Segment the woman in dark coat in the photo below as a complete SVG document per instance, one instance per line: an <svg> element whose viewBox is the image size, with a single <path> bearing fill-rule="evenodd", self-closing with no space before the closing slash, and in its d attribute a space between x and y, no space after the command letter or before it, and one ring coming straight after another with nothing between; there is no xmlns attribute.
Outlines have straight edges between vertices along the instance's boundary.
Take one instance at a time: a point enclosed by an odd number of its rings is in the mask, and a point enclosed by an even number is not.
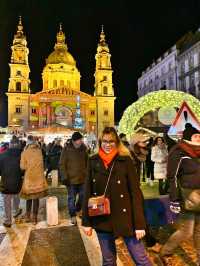
<svg viewBox="0 0 200 266"><path fill-rule="evenodd" d="M85 185L85 189L83 205L83 216L82 223L84 231L89 237L92 233L92 228L95 229L100 245L103 257L103 265L112 266L116 266L116 254L115 239L118 237L123 237L132 258L136 265L144 266L151 265L151 263L146 254L145 249L140 239L144 237L146 225L143 208L143 199L139 184L139 180L129 152L121 143L119 138L114 128L110 127L106 127L103 131L99 146L100 146L98 154L92 156L89 160L88 174ZM111 176L106 195L109 198L111 207L111 214L91 217L88 214L88 201L90 197L103 195L111 168L112 170Z"/></svg>

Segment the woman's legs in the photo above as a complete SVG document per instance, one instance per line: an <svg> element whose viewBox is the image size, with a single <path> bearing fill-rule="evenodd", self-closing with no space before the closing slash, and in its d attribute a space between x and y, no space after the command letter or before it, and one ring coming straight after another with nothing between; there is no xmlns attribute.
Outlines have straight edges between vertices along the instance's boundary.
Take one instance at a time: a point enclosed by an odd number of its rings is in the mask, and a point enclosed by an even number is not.
<svg viewBox="0 0 200 266"><path fill-rule="evenodd" d="M39 199L33 199L33 224L37 224L37 218L39 207Z"/></svg>
<svg viewBox="0 0 200 266"><path fill-rule="evenodd" d="M36 215L38 214L39 206L39 199L33 199L33 214Z"/></svg>
<svg viewBox="0 0 200 266"><path fill-rule="evenodd" d="M181 227L174 233L173 233L164 245L161 250L161 255L163 256L172 254L175 248L177 248L180 243L185 240L193 236L194 230L195 219L195 215L190 213L183 213L181 218L182 218L179 226Z"/></svg>
<svg viewBox="0 0 200 266"><path fill-rule="evenodd" d="M138 240L134 237L124 237L124 242L125 240L126 245L131 256L136 265L137 266L152 266L152 264L148 258L146 253L145 248L142 242Z"/></svg>
<svg viewBox="0 0 200 266"><path fill-rule="evenodd" d="M30 216L31 216L32 203L32 199L28 200L26 200L26 209L25 220L26 222L30 222L31 220Z"/></svg>
<svg viewBox="0 0 200 266"><path fill-rule="evenodd" d="M97 235L101 249L102 254L103 258L103 266L117 266L116 259L117 258L116 253L115 238L112 234L112 233L97 232Z"/></svg>
<svg viewBox="0 0 200 266"><path fill-rule="evenodd" d="M26 213L30 215L32 207L32 199L28 200L26 202Z"/></svg>
<svg viewBox="0 0 200 266"><path fill-rule="evenodd" d="M39 199L29 199L31 200L27 200L26 203L26 221L29 222L30 222L31 218L30 220L32 206L33 204L33 221L36 225L37 221L37 217L39 208Z"/></svg>

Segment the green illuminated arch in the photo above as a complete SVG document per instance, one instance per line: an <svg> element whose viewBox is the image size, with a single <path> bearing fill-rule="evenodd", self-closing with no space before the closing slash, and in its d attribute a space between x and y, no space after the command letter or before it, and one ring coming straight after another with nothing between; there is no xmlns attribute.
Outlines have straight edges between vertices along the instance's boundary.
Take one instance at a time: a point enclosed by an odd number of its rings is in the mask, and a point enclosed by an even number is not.
<svg viewBox="0 0 200 266"><path fill-rule="evenodd" d="M180 108L181 105L183 101L186 101L192 110L200 120L200 101L196 98L190 94L179 91L171 90L162 90L160 91L152 92L140 98L135 102L128 107L126 109L124 112L122 117L119 123L119 132L122 132L126 134L129 138L134 131L135 127L139 121L144 115L145 114L150 111L154 111L158 108L163 107L176 107Z"/></svg>

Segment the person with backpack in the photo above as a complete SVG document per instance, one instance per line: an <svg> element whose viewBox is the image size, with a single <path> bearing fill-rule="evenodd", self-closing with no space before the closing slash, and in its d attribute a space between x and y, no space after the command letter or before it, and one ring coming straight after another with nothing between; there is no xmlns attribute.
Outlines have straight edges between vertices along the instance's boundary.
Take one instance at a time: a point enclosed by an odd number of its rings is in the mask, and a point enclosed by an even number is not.
<svg viewBox="0 0 200 266"><path fill-rule="evenodd" d="M161 250L160 255L164 262L166 262L169 256L173 254L176 247L177 248L182 241L185 241L190 238L193 238L194 242L194 247L197 251L198 265L200 265L200 214L199 203L198 206L198 210L189 210L186 208L185 201L186 196L183 191L188 190L192 191L196 190L200 191L200 131L193 127L187 127L183 133L183 137L184 139L174 146L171 150L168 157L167 174L167 179L168 177L170 187L169 192L171 202L170 209L175 213L180 213L179 217L180 221L178 229L172 234L168 240L164 245ZM196 200L200 203L200 194L196 194Z"/></svg>

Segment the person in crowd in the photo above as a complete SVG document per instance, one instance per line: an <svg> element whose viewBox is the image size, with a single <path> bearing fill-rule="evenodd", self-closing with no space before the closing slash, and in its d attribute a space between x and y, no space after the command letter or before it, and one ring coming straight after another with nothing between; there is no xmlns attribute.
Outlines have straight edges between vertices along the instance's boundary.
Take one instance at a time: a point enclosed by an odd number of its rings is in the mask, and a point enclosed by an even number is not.
<svg viewBox="0 0 200 266"><path fill-rule="evenodd" d="M190 130L186 129L183 133L184 138L177 144L173 147L168 156L167 177L169 179L170 187L170 198L171 202L170 209L176 213L180 213L179 217L180 221L178 224L178 229L172 234L168 240L164 245L161 250L161 256L164 262L168 261L168 257L174 253L174 251L182 241L184 241L193 237L194 241L194 246L197 252L198 264L200 266L200 212L186 211L183 206L183 197L181 193L175 177L176 175L181 184L181 186L185 188L200 189L200 165L199 161L200 157L200 131L193 127L191 127Z"/></svg>
<svg viewBox="0 0 200 266"><path fill-rule="evenodd" d="M158 136L155 140L152 148L151 159L154 163L154 178L157 180L159 180L159 191L160 195L162 195L166 194L167 187L166 189L165 184L165 183L167 171L167 163L168 151L163 137Z"/></svg>
<svg viewBox="0 0 200 266"><path fill-rule="evenodd" d="M151 154L153 142L153 137L151 137L148 142L147 147L148 152L146 158L146 165L147 179L147 183L151 186L153 186L154 176L154 163L151 159Z"/></svg>
<svg viewBox="0 0 200 266"><path fill-rule="evenodd" d="M147 145L149 140L149 137L140 133L136 133L132 136L131 141L130 150L133 158L136 165L137 171L139 178L141 177L141 169L143 170L142 172L146 171L143 169L142 168L143 167L147 157L148 153Z"/></svg>
<svg viewBox="0 0 200 266"><path fill-rule="evenodd" d="M63 182L66 186L68 191L68 206L69 214L71 218L71 223L76 226L77 223L76 218L76 214L81 211L83 196L83 187L86 176L87 170L88 155L87 148L83 141L83 135L79 132L74 132L71 141L66 144L61 154L60 161L60 169L61 175Z"/></svg>
<svg viewBox="0 0 200 266"><path fill-rule="evenodd" d="M44 165L46 161L46 145L43 139L40 139L40 141L38 143L41 149L43 157Z"/></svg>
<svg viewBox="0 0 200 266"><path fill-rule="evenodd" d="M141 240L145 235L146 222L145 220L143 208L143 198L139 183L139 179L136 167L133 163L129 150L121 143L116 131L113 127L106 127L103 131L99 143L99 152L89 158L88 173L85 185L83 207L83 214L82 221L83 229L86 235L91 236L92 232L92 229L95 229L101 248L103 259L103 266L112 266L116 265L116 252L115 239L119 237L123 237L132 258L137 266L142 266L152 265L148 258L143 244ZM110 202L111 213L109 215L97 216L89 216L88 209L88 201L90 197L99 196L104 194L105 189L109 174L110 174L110 183L108 183L106 196L109 198Z"/></svg>
<svg viewBox="0 0 200 266"><path fill-rule="evenodd" d="M139 180L137 181L140 182L141 170L141 165L146 159L148 155L149 136L146 136L140 133L136 133L132 135L131 140L130 149L131 155L133 159L133 162L136 167L137 172ZM156 239L151 235L149 228L149 227L147 224L146 230L146 234L144 238L146 243L147 247L151 247L152 250L156 250L159 249L160 246ZM144 202L144 197L143 200Z"/></svg>
<svg viewBox="0 0 200 266"><path fill-rule="evenodd" d="M48 143L47 148L46 146L46 151L45 164L46 174L46 178L48 178L48 176L52 170L51 167L50 161L50 157L49 155L51 151L51 150L53 147L55 143L55 139L53 142Z"/></svg>
<svg viewBox="0 0 200 266"><path fill-rule="evenodd" d="M33 224L37 224L37 219L39 207L39 199L47 195L48 186L46 180L44 176L44 168L42 152L38 144L34 139L32 135L29 135L27 139L27 145L21 155L21 159L20 164L21 169L25 171L25 173L22 188L20 194L22 198L26 199L26 210L25 219L27 223L33 221ZM33 206L33 216L31 220L31 210Z"/></svg>
<svg viewBox="0 0 200 266"><path fill-rule="evenodd" d="M11 227L12 221L12 199L13 201L13 205L15 213L14 213L13 217L16 218L22 213L22 209L19 207L20 203L19 193L21 189L22 183L22 177L23 173L20 168L20 160L21 152L19 140L16 138L10 141L8 150L1 154L0 155L0 164L1 186L1 191L4 197L3 196L4 201L5 221L4 220L3 225L7 227Z"/></svg>
<svg viewBox="0 0 200 266"><path fill-rule="evenodd" d="M61 141L60 139L55 139L51 147L48 152L48 169L46 173L46 178L47 178L49 173L53 170L57 170L58 172L58 176L60 180L60 176L59 163L62 150Z"/></svg>

